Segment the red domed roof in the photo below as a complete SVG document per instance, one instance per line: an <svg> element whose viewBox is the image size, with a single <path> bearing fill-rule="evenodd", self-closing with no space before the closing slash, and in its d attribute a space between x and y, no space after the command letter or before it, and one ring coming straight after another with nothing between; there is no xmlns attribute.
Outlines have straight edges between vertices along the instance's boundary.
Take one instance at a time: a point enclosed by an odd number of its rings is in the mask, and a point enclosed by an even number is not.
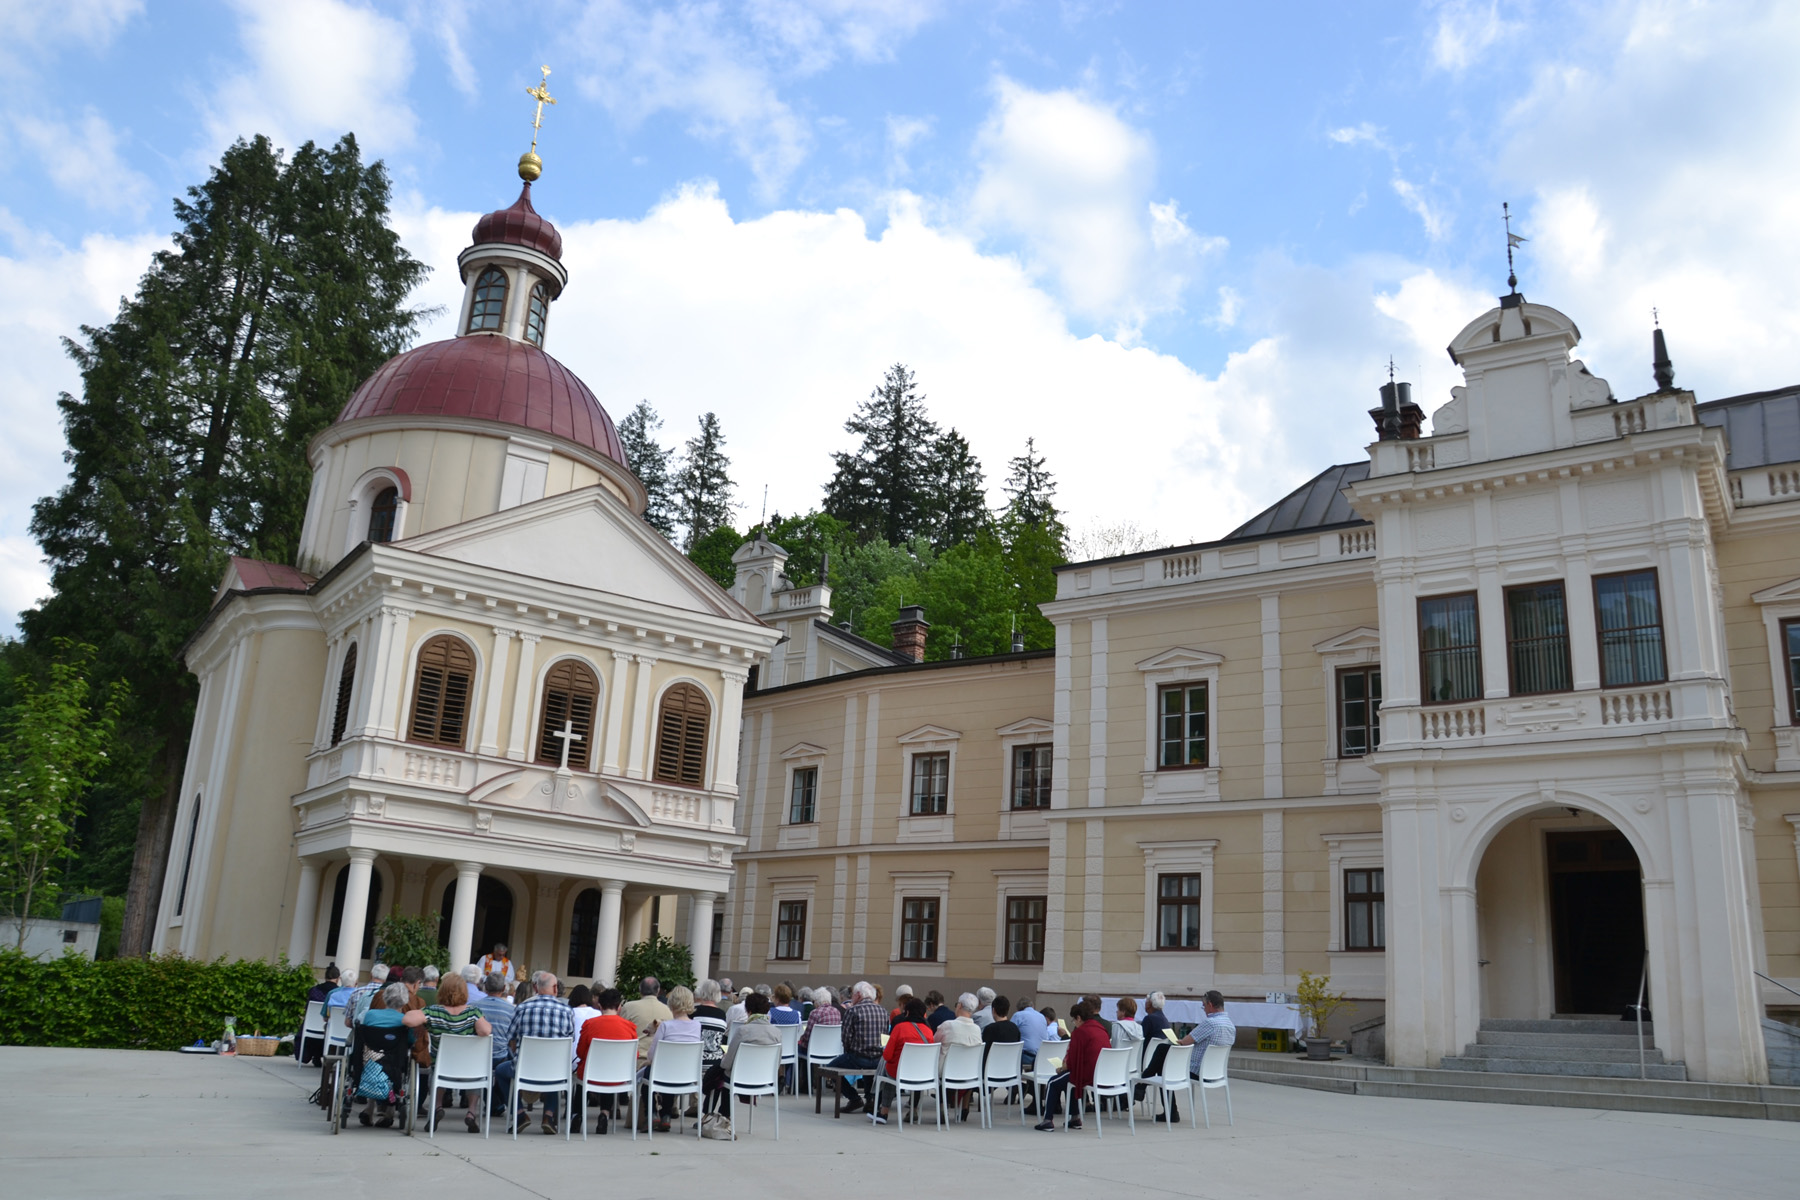
<svg viewBox="0 0 1800 1200"><path fill-rule="evenodd" d="M498 243L522 246L536 250L559 262L563 243L560 234L548 220L537 214L530 201L531 184L526 182L518 199L508 208L492 212L480 218L473 230L472 238L475 245Z"/></svg>
<svg viewBox="0 0 1800 1200"><path fill-rule="evenodd" d="M338 418L339 423L365 418L389 416L456 417L492 421L568 439L629 468L613 421L579 377L536 346L495 334L477 334L423 345L390 359L359 387Z"/></svg>

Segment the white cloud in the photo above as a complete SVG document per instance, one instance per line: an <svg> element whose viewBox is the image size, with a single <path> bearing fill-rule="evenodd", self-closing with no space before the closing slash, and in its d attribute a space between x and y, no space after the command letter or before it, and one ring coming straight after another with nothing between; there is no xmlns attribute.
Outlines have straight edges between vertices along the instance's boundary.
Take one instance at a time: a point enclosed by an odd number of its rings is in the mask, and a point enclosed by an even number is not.
<svg viewBox="0 0 1800 1200"><path fill-rule="evenodd" d="M84 49L93 50L107 44L129 20L143 10L142 0L61 0L57 3L45 3L41 0L0 0L0 27L6 34L0 41L0 75L39 73L32 56L57 45L72 43Z"/></svg>
<svg viewBox="0 0 1800 1200"><path fill-rule="evenodd" d="M89 107L74 124L23 114L14 115L13 124L22 144L31 151L22 164L43 172L65 193L79 198L91 207L109 211L126 211L141 217L146 211L152 190L149 180L128 165L120 154L120 134L96 111Z"/></svg>
<svg viewBox="0 0 1800 1200"><path fill-rule="evenodd" d="M1449 221L1446 213L1428 200L1422 188L1397 174L1392 178L1391 185L1405 207L1419 217L1428 237L1434 241L1441 240L1448 231Z"/></svg>
<svg viewBox="0 0 1800 1200"><path fill-rule="evenodd" d="M1449 0L1438 7L1436 25L1431 37L1431 52L1434 65L1442 70L1455 72L1465 70L1489 47L1523 29L1525 23L1503 17L1499 0Z"/></svg>
<svg viewBox="0 0 1800 1200"><path fill-rule="evenodd" d="M886 119L886 126L888 153L888 173L890 182L899 183L912 173L906 154L913 145L930 136L933 131L935 123L933 118L896 115L889 115Z"/></svg>
<svg viewBox="0 0 1800 1200"><path fill-rule="evenodd" d="M472 0L409 0L407 10L409 23L428 29L440 42L446 68L453 84L465 97L475 98L479 90L476 70L468 56L466 46L473 6Z"/></svg>
<svg viewBox="0 0 1800 1200"><path fill-rule="evenodd" d="M380 154L412 143L419 121L405 98L413 64L410 35L404 23L343 0L286 0L276 5L239 0L240 36L250 61L250 70L229 76L196 98L203 109L208 138L202 157L212 163L221 147L238 138L266 132L281 146L290 150L308 139L329 143L353 130L365 152Z"/></svg>

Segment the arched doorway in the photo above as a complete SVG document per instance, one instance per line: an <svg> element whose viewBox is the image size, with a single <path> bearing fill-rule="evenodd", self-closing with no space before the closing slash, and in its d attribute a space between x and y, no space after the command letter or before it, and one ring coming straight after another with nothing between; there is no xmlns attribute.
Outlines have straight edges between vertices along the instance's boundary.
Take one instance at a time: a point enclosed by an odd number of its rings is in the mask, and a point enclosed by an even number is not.
<svg viewBox="0 0 1800 1200"><path fill-rule="evenodd" d="M512 945L513 897L509 888L499 880L487 875L478 878L472 944L465 948L450 946L450 927L455 901L456 883L453 879L445 888L440 908L439 942L450 948L452 959L465 952L473 960L490 951L497 942ZM518 958L516 947L511 957Z"/></svg>
<svg viewBox="0 0 1800 1200"><path fill-rule="evenodd" d="M599 889L587 888L578 895L573 906L567 962L566 975L572 978L593 977L595 973L595 957L599 927L599 916L602 897Z"/></svg>
<svg viewBox="0 0 1800 1200"><path fill-rule="evenodd" d="M338 871L334 890L326 941L325 952L328 959L336 959L347 890L349 867L347 863ZM383 884L381 874L371 869L366 916L359 958L372 958Z"/></svg>
<svg viewBox="0 0 1800 1200"><path fill-rule="evenodd" d="M1483 1017L1541 1019L1556 1015L1626 1016L1637 999L1646 967L1645 907L1641 865L1630 840L1618 828L1580 809L1554 808L1521 815L1500 829L1486 848L1476 877Z"/></svg>

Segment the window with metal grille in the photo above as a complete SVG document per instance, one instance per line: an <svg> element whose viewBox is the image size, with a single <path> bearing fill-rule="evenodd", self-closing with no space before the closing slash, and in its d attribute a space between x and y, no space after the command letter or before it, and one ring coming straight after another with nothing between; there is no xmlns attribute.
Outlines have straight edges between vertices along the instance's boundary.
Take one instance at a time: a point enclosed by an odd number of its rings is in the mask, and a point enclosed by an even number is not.
<svg viewBox="0 0 1800 1200"><path fill-rule="evenodd" d="M398 506L398 492L396 487L386 487L376 494L371 504L367 540L372 543L386 543L393 540Z"/></svg>
<svg viewBox="0 0 1800 1200"><path fill-rule="evenodd" d="M778 905L775 958L781 960L799 960L805 958L805 934L807 903L801 900L783 900Z"/></svg>
<svg viewBox="0 0 1800 1200"><path fill-rule="evenodd" d="M1043 896L1009 896L1007 900L1005 942L1007 963L1038 964L1043 962L1046 920L1047 898Z"/></svg>
<svg viewBox="0 0 1800 1200"><path fill-rule="evenodd" d="M677 684L666 692L661 702L654 778L659 781L698 787L703 785L710 707L701 689L689 684Z"/></svg>
<svg viewBox="0 0 1800 1200"><path fill-rule="evenodd" d="M1657 572L1653 569L1596 577L1594 584L1600 648L1602 686L1611 687L1663 682L1667 678Z"/></svg>
<svg viewBox="0 0 1800 1200"><path fill-rule="evenodd" d="M713 965L716 970L723 949L725 928L725 913L718 912L713 915L711 931L710 954L713 960Z"/></svg>
<svg viewBox="0 0 1800 1200"><path fill-rule="evenodd" d="M901 960L923 962L936 960L939 934L939 899L935 898L905 898L903 902Z"/></svg>
<svg viewBox="0 0 1800 1200"><path fill-rule="evenodd" d="M410 741L461 748L464 743L475 658L465 643L453 636L442 635L433 638L421 649L416 670L412 715L408 727Z"/></svg>
<svg viewBox="0 0 1800 1200"><path fill-rule="evenodd" d="M1790 706L1789 712L1790 724L1800 726L1800 619L1781 622L1781 644L1783 649Z"/></svg>
<svg viewBox="0 0 1800 1200"><path fill-rule="evenodd" d="M357 658L357 646L353 643L347 649L340 670L340 677L336 695L330 741L331 746L339 744L347 729L353 695Z"/></svg>
<svg viewBox="0 0 1800 1200"><path fill-rule="evenodd" d="M947 811L949 756L947 752L914 755L912 761L912 782L910 811L911 815L929 815L942 814Z"/></svg>
<svg viewBox="0 0 1800 1200"><path fill-rule="evenodd" d="M816 799L818 776L818 767L807 767L794 769L792 780L788 824L802 824L813 823L816 819Z"/></svg>
<svg viewBox="0 0 1800 1200"><path fill-rule="evenodd" d="M544 681L539 736L537 742L537 761L553 765L561 765L564 739L560 735L567 723L574 737L569 741L568 761L572 770L585 770L592 757L594 717L599 691L597 678L587 666L575 660L564 660L555 664L547 674Z"/></svg>
<svg viewBox="0 0 1800 1200"><path fill-rule="evenodd" d="M467 330L471 332L488 330L497 331L502 328L507 290L507 284L504 274L497 268L487 267L478 278L474 293Z"/></svg>
<svg viewBox="0 0 1800 1200"><path fill-rule="evenodd" d="M1338 695L1339 756L1343 758L1360 757L1379 749L1380 739L1379 713L1381 701L1381 668L1371 666L1341 669L1338 673Z"/></svg>
<svg viewBox="0 0 1800 1200"><path fill-rule="evenodd" d="M1208 762L1209 687L1206 682L1162 686L1159 690L1159 704L1161 716L1159 768L1206 766Z"/></svg>
<svg viewBox="0 0 1800 1200"><path fill-rule="evenodd" d="M1200 945L1200 901L1202 881L1200 873L1166 874L1158 876L1158 903L1157 910L1158 932L1157 947L1164 950L1198 950Z"/></svg>
<svg viewBox="0 0 1800 1200"><path fill-rule="evenodd" d="M1049 808L1052 773L1052 745L1048 743L1014 747L1012 757L1013 772L1011 806L1014 810Z"/></svg>
<svg viewBox="0 0 1800 1200"><path fill-rule="evenodd" d="M1348 950L1379 950L1385 948L1384 869L1351 869L1344 872L1344 904L1345 922L1344 945Z"/></svg>
<svg viewBox="0 0 1800 1200"><path fill-rule="evenodd" d="M1572 688L1568 630L1564 586L1560 581L1506 589L1505 593L1510 690L1515 696L1566 691Z"/></svg>
<svg viewBox="0 0 1800 1200"><path fill-rule="evenodd" d="M533 286L529 296L525 333L527 339L533 344L541 347L543 343L550 299L547 285L541 281Z"/></svg>
<svg viewBox="0 0 1800 1200"><path fill-rule="evenodd" d="M1477 601L1474 593L1419 599L1421 670L1424 703L1456 702L1478 699L1482 696L1482 684Z"/></svg>

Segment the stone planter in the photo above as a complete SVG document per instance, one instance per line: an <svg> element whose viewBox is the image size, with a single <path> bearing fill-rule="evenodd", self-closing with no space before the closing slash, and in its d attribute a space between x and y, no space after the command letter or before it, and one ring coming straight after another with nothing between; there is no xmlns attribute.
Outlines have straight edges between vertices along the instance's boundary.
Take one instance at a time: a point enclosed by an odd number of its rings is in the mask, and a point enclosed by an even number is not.
<svg viewBox="0 0 1800 1200"><path fill-rule="evenodd" d="M1320 1035L1307 1039L1307 1060L1328 1060L1331 1055L1331 1041L1327 1038Z"/></svg>

